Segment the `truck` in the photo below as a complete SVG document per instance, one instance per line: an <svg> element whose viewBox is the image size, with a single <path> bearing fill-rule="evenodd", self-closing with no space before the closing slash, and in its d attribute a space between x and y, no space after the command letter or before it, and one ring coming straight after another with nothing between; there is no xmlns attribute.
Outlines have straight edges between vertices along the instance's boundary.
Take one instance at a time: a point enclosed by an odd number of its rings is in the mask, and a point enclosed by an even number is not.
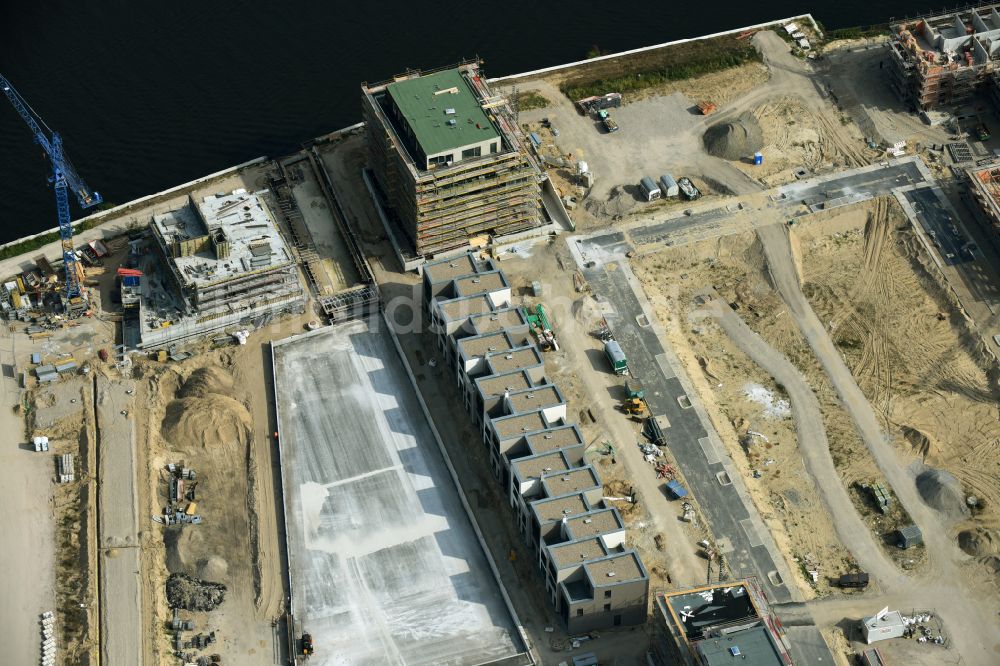
<svg viewBox="0 0 1000 666"><path fill-rule="evenodd" d="M628 375L629 371L627 359L618 342L612 339L604 342L604 353L613 371L617 375Z"/></svg>
<svg viewBox="0 0 1000 666"><path fill-rule="evenodd" d="M668 494L672 499L679 499L687 496L688 494L687 490L676 479L672 479L665 484L665 487Z"/></svg>
<svg viewBox="0 0 1000 666"><path fill-rule="evenodd" d="M620 130L618 125L605 110L600 110L598 113L598 117L601 121L607 132L610 133Z"/></svg>
<svg viewBox="0 0 1000 666"><path fill-rule="evenodd" d="M625 396L619 408L625 413L636 417L639 421L648 416L648 408L644 400L645 390L641 383L633 377L625 380Z"/></svg>

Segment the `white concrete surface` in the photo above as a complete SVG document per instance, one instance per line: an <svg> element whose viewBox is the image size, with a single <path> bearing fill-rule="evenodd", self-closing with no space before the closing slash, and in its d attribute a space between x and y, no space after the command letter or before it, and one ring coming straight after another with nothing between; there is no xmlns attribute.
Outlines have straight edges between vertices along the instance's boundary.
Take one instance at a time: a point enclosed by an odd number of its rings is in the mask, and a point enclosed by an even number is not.
<svg viewBox="0 0 1000 666"><path fill-rule="evenodd" d="M482 664L517 654L513 625L431 433L384 324L380 319L348 323L274 344L274 359L295 631L311 633L317 651L310 664Z"/></svg>

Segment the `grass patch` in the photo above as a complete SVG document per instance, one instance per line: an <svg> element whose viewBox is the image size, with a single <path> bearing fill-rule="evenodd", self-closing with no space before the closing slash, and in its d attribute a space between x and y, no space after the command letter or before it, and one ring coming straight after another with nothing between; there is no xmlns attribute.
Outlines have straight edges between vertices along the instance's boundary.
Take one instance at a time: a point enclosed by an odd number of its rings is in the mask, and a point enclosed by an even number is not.
<svg viewBox="0 0 1000 666"><path fill-rule="evenodd" d="M888 23L868 26L859 26L835 29L826 33L827 40L837 40L871 38L890 35L890 31Z"/></svg>
<svg viewBox="0 0 1000 666"><path fill-rule="evenodd" d="M741 65L745 63L761 61L761 56L747 40L739 40L734 36L725 36L706 40L700 40L579 66L579 72L561 85L561 91L574 101L580 98L612 92L618 92L627 95L669 82L683 80Z"/></svg>
<svg viewBox="0 0 1000 666"><path fill-rule="evenodd" d="M518 108L522 111L540 109L548 107L550 102L546 97L534 91L528 91L524 92L519 92L517 98Z"/></svg>
<svg viewBox="0 0 1000 666"><path fill-rule="evenodd" d="M55 231L38 236L0 249L0 259L5 259L21 255L38 249L46 245L60 240L59 232ZM102 221L86 220L74 226L74 234L83 232L94 227Z"/></svg>

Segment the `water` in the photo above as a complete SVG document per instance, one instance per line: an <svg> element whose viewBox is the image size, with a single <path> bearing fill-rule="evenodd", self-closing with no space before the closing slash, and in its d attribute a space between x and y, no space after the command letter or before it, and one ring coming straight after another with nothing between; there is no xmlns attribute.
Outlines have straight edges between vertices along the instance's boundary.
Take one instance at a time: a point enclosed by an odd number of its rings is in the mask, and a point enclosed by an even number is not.
<svg viewBox="0 0 1000 666"><path fill-rule="evenodd" d="M811 5L799 1L684 3L508 0L505 4L491 3L378 1L365 3L317 2L307 10L290 3L232 0L192 3L134 0L2 4L0 11L0 68L45 121L64 135L66 148L81 176L109 202L122 203L261 155L278 155L295 150L304 140L360 121L359 82L383 80L407 68L432 68L477 55L483 58L487 75L500 76L581 59L592 45L611 52L739 27L809 11L829 28L883 22L892 15L916 14L927 1L819 0ZM47 165L23 123L4 98L0 100L0 243L53 227L56 222L52 191L46 187Z"/></svg>

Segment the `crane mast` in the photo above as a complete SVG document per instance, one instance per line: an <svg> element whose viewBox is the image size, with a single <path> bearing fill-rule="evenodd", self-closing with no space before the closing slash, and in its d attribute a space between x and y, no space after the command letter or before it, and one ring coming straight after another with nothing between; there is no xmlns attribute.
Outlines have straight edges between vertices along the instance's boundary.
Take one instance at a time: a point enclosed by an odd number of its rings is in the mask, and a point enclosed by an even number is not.
<svg viewBox="0 0 1000 666"><path fill-rule="evenodd" d="M81 208L87 209L100 204L103 200L99 193L90 189L78 174L64 153L61 136L46 125L4 76L0 74L0 87L33 135L35 140L43 149L49 159L51 171L50 180L54 188L65 275L65 302L67 314L73 315L81 313L86 307L81 298L82 292L78 269L78 261L73 246L73 231L69 199L69 191L73 192Z"/></svg>

